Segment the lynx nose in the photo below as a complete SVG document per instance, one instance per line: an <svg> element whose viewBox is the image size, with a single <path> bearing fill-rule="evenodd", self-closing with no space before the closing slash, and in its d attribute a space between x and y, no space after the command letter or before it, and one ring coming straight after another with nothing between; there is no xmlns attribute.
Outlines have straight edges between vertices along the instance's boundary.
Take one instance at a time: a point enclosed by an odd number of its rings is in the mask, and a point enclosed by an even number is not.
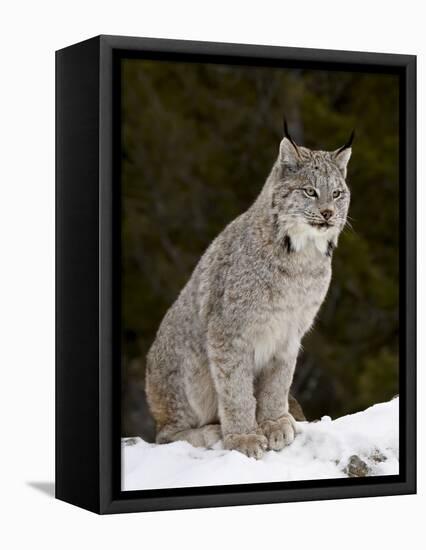
<svg viewBox="0 0 426 550"><path fill-rule="evenodd" d="M329 209L323 209L325 210L321 210L321 214L326 221L327 221L332 217L333 213L333 211Z"/></svg>

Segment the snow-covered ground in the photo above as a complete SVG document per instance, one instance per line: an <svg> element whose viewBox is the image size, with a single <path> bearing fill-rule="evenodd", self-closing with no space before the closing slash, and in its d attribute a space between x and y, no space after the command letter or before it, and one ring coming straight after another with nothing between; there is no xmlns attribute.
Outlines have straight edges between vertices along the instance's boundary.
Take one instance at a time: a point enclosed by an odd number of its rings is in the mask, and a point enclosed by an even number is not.
<svg viewBox="0 0 426 550"><path fill-rule="evenodd" d="M178 442L161 445L147 443L139 438L122 440L122 490L134 490L281 481L322 479L352 476L368 476L398 474L399 469L398 448L399 428L398 415L399 399L395 398L389 402L375 405L364 411L334 420L324 416L319 422L298 422L300 431L292 444L279 452L267 451L261 460L250 459L238 452L223 450L222 443L217 443L213 450L192 447L188 442Z"/></svg>

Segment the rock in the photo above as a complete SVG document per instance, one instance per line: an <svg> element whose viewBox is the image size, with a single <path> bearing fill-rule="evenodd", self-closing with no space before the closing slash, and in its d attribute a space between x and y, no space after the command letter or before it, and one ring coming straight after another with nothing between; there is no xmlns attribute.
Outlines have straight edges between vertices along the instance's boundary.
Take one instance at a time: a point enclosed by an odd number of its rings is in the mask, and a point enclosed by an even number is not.
<svg viewBox="0 0 426 550"><path fill-rule="evenodd" d="M385 462L387 459L377 448L370 457L373 462L378 463Z"/></svg>
<svg viewBox="0 0 426 550"><path fill-rule="evenodd" d="M371 471L367 464L360 457L356 455L352 455L349 459L348 463L344 470L348 477L365 477L369 475Z"/></svg>

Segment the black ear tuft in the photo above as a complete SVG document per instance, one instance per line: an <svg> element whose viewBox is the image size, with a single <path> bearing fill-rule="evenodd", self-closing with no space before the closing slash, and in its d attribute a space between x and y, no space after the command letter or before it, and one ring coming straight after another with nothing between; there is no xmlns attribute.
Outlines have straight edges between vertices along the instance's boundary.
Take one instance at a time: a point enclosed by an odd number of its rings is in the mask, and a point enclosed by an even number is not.
<svg viewBox="0 0 426 550"><path fill-rule="evenodd" d="M283 123L284 135L290 142L296 150L298 153L298 148L295 142L291 136L288 129L288 125L285 116L283 118Z"/></svg>
<svg viewBox="0 0 426 550"><path fill-rule="evenodd" d="M352 145L355 135L355 130L352 130L351 134L348 141L340 148L335 152L336 156L346 149L350 148Z"/></svg>

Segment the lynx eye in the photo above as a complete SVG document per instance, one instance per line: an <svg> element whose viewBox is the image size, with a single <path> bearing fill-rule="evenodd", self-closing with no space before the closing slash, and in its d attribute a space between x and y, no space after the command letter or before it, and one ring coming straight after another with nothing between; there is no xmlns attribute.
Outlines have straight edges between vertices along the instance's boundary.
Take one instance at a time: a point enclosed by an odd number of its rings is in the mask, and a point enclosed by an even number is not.
<svg viewBox="0 0 426 550"><path fill-rule="evenodd" d="M341 191L339 190L334 190L333 193L333 198L335 198L335 199L339 197L340 197L341 193Z"/></svg>
<svg viewBox="0 0 426 550"><path fill-rule="evenodd" d="M304 189L304 193L309 197L311 198L316 197L318 196L316 191L313 187L309 187Z"/></svg>

